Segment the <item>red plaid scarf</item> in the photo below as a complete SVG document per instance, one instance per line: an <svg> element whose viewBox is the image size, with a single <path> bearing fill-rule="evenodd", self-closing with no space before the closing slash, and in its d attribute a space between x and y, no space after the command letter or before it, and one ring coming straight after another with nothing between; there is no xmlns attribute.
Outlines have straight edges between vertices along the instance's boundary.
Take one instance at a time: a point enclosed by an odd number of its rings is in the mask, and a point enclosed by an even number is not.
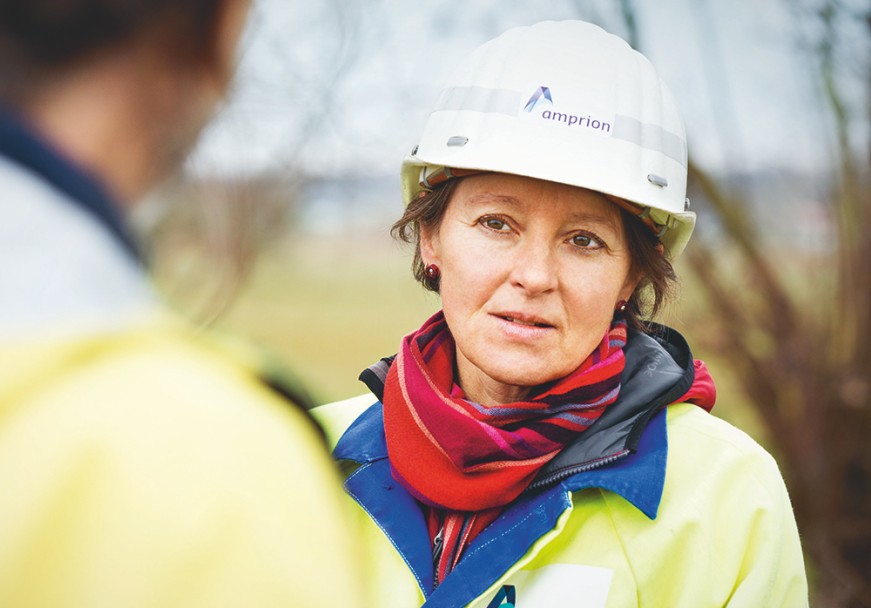
<svg viewBox="0 0 871 608"><path fill-rule="evenodd" d="M623 352L626 341L626 322L617 319L594 352L569 376L542 386L526 401L487 407L468 401L454 381L455 345L442 313L437 313L416 332L405 337L387 376L383 399L385 432L393 477L429 508L429 526L436 548L441 550L436 576L441 581L457 562L467 544L525 489L538 471L581 432L588 428L617 398L625 362ZM435 539L438 530L442 530L443 538Z"/></svg>

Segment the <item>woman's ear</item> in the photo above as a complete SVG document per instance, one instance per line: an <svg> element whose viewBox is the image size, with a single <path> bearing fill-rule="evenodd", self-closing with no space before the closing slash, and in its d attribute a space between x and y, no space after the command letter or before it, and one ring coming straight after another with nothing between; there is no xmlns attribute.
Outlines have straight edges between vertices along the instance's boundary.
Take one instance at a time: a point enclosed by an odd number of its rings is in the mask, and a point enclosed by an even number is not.
<svg viewBox="0 0 871 608"><path fill-rule="evenodd" d="M641 277L639 273L630 271L627 275L623 285L620 290L619 295L621 300L629 301L637 288L641 281Z"/></svg>
<svg viewBox="0 0 871 608"><path fill-rule="evenodd" d="M432 227L420 226L420 248L421 258L425 264L434 264L441 265L440 248L440 244L439 233L437 227Z"/></svg>

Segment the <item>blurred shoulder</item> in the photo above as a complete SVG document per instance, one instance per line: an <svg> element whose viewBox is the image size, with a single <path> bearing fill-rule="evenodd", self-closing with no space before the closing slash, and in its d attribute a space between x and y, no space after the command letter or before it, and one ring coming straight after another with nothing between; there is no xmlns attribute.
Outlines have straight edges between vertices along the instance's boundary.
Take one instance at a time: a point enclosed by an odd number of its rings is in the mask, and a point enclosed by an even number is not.
<svg viewBox="0 0 871 608"><path fill-rule="evenodd" d="M315 426L305 412L268 386L254 360L243 351L235 352L183 325L160 318L108 333L15 345L16 356L0 376L0 391L7 411L14 410L20 420L30 419L47 429L54 429L68 440L74 437L76 429L120 446L135 442L154 432L165 442L184 442L195 436L199 446L223 443L228 448L239 444L242 437L258 437L257 444L286 446L282 450L324 449ZM72 425L63 425L62 421L78 420Z"/></svg>
<svg viewBox="0 0 871 608"><path fill-rule="evenodd" d="M28 576L55 590L99 594L100 602L64 598L66 604L97 606L184 605L356 605L358 546L350 526L338 475L319 431L306 412L270 389L244 355L238 359L196 332L182 327L151 326L63 343L20 345L11 365L0 371L0 480L9 498L0 508L0 537L13 539L0 550L0 567L21 563L20 555L30 555ZM115 588L93 573L112 572ZM9 577L0 576L0 590L15 588ZM335 570L343 574L348 585L335 586ZM118 556L123 555L129 567L117 570ZM40 544L46 530L51 530L51 542Z"/></svg>

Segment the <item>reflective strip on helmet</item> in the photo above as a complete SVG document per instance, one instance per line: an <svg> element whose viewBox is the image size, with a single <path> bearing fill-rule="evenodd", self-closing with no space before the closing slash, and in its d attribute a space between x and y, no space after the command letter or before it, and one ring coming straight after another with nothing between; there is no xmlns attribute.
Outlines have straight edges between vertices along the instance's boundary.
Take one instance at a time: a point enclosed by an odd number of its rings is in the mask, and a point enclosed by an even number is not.
<svg viewBox="0 0 871 608"><path fill-rule="evenodd" d="M469 111L517 116L523 94L516 90L491 88L476 86L467 87L450 87L443 90L433 112L446 111ZM655 124L645 123L626 115L616 115L614 121L612 137L635 144L643 148L657 151L678 162L683 166L687 167L687 156L686 145L680 136L667 131Z"/></svg>
<svg viewBox="0 0 871 608"><path fill-rule="evenodd" d="M666 131L658 125L647 123L643 123L636 119L625 115L616 115L614 121L612 137L633 143L643 148L657 151L678 162L683 166L687 167L687 156L686 145L681 137L673 133Z"/></svg>
<svg viewBox="0 0 871 608"><path fill-rule="evenodd" d="M444 89L433 111L473 111L477 112L505 114L513 116L517 114L522 97L522 92L506 89L496 89L477 86L469 87L451 87Z"/></svg>

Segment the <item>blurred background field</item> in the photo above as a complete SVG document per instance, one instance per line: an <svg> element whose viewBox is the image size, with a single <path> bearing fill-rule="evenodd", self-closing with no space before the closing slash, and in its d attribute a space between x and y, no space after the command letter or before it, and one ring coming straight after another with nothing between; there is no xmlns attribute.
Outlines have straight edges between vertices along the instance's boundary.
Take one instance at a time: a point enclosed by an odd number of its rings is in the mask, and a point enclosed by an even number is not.
<svg viewBox="0 0 871 608"><path fill-rule="evenodd" d="M401 337L417 327L438 308L437 298L422 289L411 279L409 257L385 235L366 238L302 238L275 246L261 261L246 287L220 322L221 327L248 336L281 356L304 382L317 403L329 402L361 394L366 389L356 378L362 370L382 357L395 354Z"/></svg>

